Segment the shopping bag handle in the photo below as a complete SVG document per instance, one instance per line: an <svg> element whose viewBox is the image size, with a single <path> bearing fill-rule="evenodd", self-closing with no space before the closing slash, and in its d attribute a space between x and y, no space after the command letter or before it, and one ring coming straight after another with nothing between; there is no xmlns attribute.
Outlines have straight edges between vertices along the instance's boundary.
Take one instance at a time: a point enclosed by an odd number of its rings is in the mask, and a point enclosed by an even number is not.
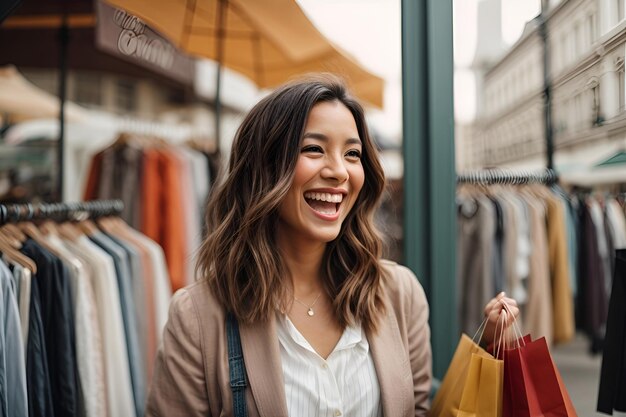
<svg viewBox="0 0 626 417"><path fill-rule="evenodd" d="M477 330L472 338L472 341L477 344L479 344L482 339L488 321L488 317L485 317L481 324ZM476 336L479 336L477 340Z"/></svg>
<svg viewBox="0 0 626 417"><path fill-rule="evenodd" d="M494 344L496 340L498 340L495 357L496 359L499 358L500 351L506 349L507 345L505 334L506 329L505 326L507 321L506 317L509 311L506 308L501 311L501 313L498 317L494 331ZM503 321L500 327L500 338L496 339L498 329L498 325L500 322L500 317L503 317Z"/></svg>
<svg viewBox="0 0 626 417"><path fill-rule="evenodd" d="M515 339L517 343L517 347L520 348L522 342L525 346L526 343L523 338L523 335L520 328L516 318L514 314L512 312L509 305L504 301L500 300L503 306L504 310L505 310L512 315L513 321L512 325Z"/></svg>
<svg viewBox="0 0 626 417"><path fill-rule="evenodd" d="M503 342L504 337L506 318L500 327L499 325L500 321L500 317L498 317L494 331L494 337L493 339L494 343L498 341L497 351L499 352ZM481 324L472 338L472 341L477 344L481 341L488 321L488 317L485 317ZM499 326L500 328L500 338L496 339L498 332ZM505 315L509 313L504 310L502 311ZM506 348L506 346L503 347Z"/></svg>

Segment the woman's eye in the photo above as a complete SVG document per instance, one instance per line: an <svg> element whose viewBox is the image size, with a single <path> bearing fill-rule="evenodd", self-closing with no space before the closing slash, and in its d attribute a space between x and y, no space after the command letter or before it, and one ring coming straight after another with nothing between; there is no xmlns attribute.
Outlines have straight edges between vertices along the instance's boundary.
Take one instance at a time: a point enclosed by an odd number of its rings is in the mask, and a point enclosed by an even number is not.
<svg viewBox="0 0 626 417"><path fill-rule="evenodd" d="M313 153L323 153L323 151L321 147L317 146L307 146L303 148L301 152L304 153L312 152Z"/></svg>
<svg viewBox="0 0 626 417"><path fill-rule="evenodd" d="M361 152L358 150L351 150L347 152L346 155L347 156L351 158L355 158L360 159L361 157Z"/></svg>

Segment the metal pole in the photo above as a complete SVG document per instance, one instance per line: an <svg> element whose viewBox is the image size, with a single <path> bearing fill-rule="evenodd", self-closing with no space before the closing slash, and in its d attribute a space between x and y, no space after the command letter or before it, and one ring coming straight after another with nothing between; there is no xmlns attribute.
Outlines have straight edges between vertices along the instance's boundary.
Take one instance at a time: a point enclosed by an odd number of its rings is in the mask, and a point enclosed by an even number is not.
<svg viewBox="0 0 626 417"><path fill-rule="evenodd" d="M220 130L221 108L221 101L220 97L221 93L221 68L222 64L218 60L217 67L216 82L215 107L215 130L216 150L220 150Z"/></svg>
<svg viewBox="0 0 626 417"><path fill-rule="evenodd" d="M430 305L431 340L433 353L433 374L437 377L443 377L458 341L456 293L456 243L455 189L456 184L454 149L453 77L452 36L452 0L402 0L403 131L404 165L404 262L417 276L425 289Z"/></svg>
<svg viewBox="0 0 626 417"><path fill-rule="evenodd" d="M225 22L225 15L227 7L227 0L219 0L218 3L217 41L216 53L217 52L216 90L215 97L215 130L216 150L220 151L220 141L221 137L220 133L221 115L221 80L222 66L224 51L224 40L225 32L224 28Z"/></svg>
<svg viewBox="0 0 626 417"><path fill-rule="evenodd" d="M60 48L59 61L59 98L60 102L59 115L59 135L57 149L58 179L57 177L57 192L56 199L61 203L64 198L64 164L65 134L65 113L67 70L67 48L69 41L69 32L67 24L67 15L64 13L59 35Z"/></svg>
<svg viewBox="0 0 626 417"><path fill-rule="evenodd" d="M539 16L540 22L539 31L543 47L543 72L544 84L543 88L544 106L544 121L546 148L546 160L548 169L554 169L554 164L553 160L554 152L554 143L552 123L551 100L550 59L549 41L547 31L547 11L546 2L542 2L542 10Z"/></svg>
<svg viewBox="0 0 626 417"><path fill-rule="evenodd" d="M423 202L423 196L427 196L428 188L427 177L428 157L424 147L428 140L428 117L427 113L428 77L426 65L427 39L425 27L427 22L425 9L420 3L407 0L402 2L402 54L403 114L404 196L404 262L418 277L426 293L429 294L430 248L425 238L428 227L428 207Z"/></svg>

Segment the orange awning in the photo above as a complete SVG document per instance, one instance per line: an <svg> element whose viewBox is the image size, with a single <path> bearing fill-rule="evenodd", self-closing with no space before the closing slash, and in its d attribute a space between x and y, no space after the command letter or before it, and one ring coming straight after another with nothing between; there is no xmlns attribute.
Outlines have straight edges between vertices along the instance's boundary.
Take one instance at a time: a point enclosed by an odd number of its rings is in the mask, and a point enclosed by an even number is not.
<svg viewBox="0 0 626 417"><path fill-rule="evenodd" d="M324 37L308 19L295 1L291 0L123 0L106 0L112 5L139 17L185 52L218 61L227 67L248 77L262 88L271 88L301 74L312 72L332 72L344 78L354 93L365 102L382 108L384 83L382 79L368 71ZM137 27L131 18L120 18L120 24ZM222 31L218 22L220 4L223 11ZM218 58L218 41L220 35L223 51L222 56Z"/></svg>

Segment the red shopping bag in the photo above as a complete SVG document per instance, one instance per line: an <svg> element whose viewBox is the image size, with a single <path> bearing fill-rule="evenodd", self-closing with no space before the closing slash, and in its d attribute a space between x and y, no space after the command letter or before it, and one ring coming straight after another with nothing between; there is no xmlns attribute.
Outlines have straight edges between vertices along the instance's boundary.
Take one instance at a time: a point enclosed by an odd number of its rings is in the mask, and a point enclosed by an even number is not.
<svg viewBox="0 0 626 417"><path fill-rule="evenodd" d="M505 359L505 370L507 359L511 361L509 369L509 385L504 387L511 391L507 394L511 400L510 404L512 412L511 416L544 417L577 417L570 398L550 355L546 340L542 337L534 341L524 343L518 348L511 351ZM517 359L519 359L519 367L516 369ZM506 392L503 397L508 397Z"/></svg>
<svg viewBox="0 0 626 417"><path fill-rule="evenodd" d="M520 347L531 341L530 336L526 336L515 341L514 344L515 348L509 349L505 349L503 354L504 364L503 405L503 416L512 417L530 417L526 391L523 374L521 360L521 352Z"/></svg>

